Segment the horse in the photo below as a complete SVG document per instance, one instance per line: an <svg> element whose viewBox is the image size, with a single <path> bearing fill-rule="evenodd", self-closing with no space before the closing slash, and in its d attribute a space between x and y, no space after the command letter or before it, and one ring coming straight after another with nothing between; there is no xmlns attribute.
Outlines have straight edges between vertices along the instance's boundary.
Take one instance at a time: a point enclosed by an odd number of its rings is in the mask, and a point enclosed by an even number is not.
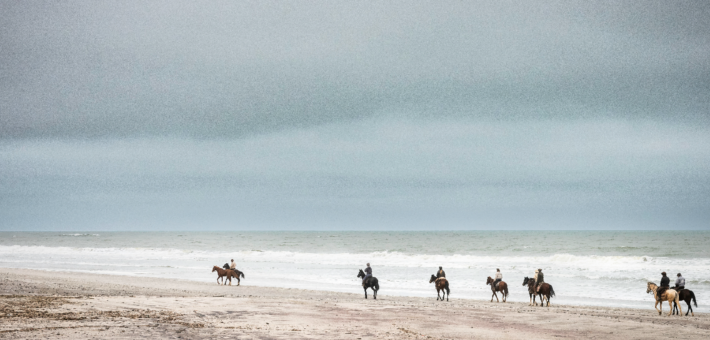
<svg viewBox="0 0 710 340"><path fill-rule="evenodd" d="M373 290L373 298L376 299L377 293L379 289L378 279L374 277L370 277L369 279L364 282L363 283L363 288L365 293L365 297L367 300L367 289L370 288ZM362 269L360 269L358 274L357 277L359 278L363 278L366 276Z"/></svg>
<svg viewBox="0 0 710 340"><path fill-rule="evenodd" d="M679 294L679 300L681 301L685 301L687 305L688 309L688 310L685 315L687 316L689 312L690 314L691 312L691 316L695 316L692 310L691 301L695 304L695 307L697 307L697 301L696 303L694 292L690 290L686 289L683 289L678 292ZM673 310L673 314L679 313L678 312L678 305L674 303Z"/></svg>
<svg viewBox="0 0 710 340"><path fill-rule="evenodd" d="M508 293L508 289L507 285L504 281L500 281L498 285L494 284L495 280L493 279L489 276L486 283L487 285L491 285L492 295L491 302L492 302L494 295L498 303L500 301L497 296L497 291L500 291L502 294L502 298L504 303L506 302Z"/></svg>
<svg viewBox="0 0 710 340"><path fill-rule="evenodd" d="M227 279L229 279L229 284L231 287L231 278L233 277L237 278L238 282L238 286L240 282L239 277L240 275L243 279L245 275L241 272L235 269L235 270L228 269L226 270L221 268L217 266L213 266L213 268L212 272L216 271L218 275L217 282L217 283L221 285L220 280L224 277L223 281L225 286L226 284Z"/></svg>
<svg viewBox="0 0 710 340"><path fill-rule="evenodd" d="M682 306L678 305L679 301L679 293L672 289L667 289L659 298L657 294L658 286L651 282L647 282L647 293L653 293L655 302L654 306L661 316L662 312L662 301L668 301L670 310L668 314L670 316L672 315L673 305L674 302L678 307L680 311L679 315L682 314ZM657 307L660 302L660 309Z"/></svg>
<svg viewBox="0 0 710 340"><path fill-rule="evenodd" d="M444 296L446 297L446 301L448 301L448 297L450 296L450 292L448 280L444 277L438 278L434 275L432 275L429 283L435 282L435 287L437 291L437 301L439 300L444 301ZM440 296L440 291L443 291L441 298Z"/></svg>
<svg viewBox="0 0 710 340"><path fill-rule="evenodd" d="M537 303L535 301L535 296L539 295L541 301L540 305L541 307L545 305L544 301L547 300L547 307L551 306L550 305L550 298L555 296L554 290L552 286L546 283L542 284L539 291L540 292L536 291L535 279L531 278L525 277L522 286L528 286L528 291L531 298L531 303L529 304L537 306Z"/></svg>
<svg viewBox="0 0 710 340"><path fill-rule="evenodd" d="M236 269L231 269L226 271L228 272L227 278L229 278L230 284L229 284L231 287L231 280L232 278L236 278L238 282L237 286L241 285L240 284L240 275L241 277L241 278L245 278L244 273Z"/></svg>

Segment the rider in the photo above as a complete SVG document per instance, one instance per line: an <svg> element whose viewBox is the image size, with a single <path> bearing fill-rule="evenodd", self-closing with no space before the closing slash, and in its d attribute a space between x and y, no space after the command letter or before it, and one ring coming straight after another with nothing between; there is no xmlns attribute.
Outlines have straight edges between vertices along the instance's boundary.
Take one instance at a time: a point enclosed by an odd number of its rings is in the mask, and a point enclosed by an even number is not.
<svg viewBox="0 0 710 340"><path fill-rule="evenodd" d="M364 271L366 275L363 277L362 282L363 288L365 285L365 283L368 278L372 277L372 268L370 267L370 263L366 263L367 266Z"/></svg>
<svg viewBox="0 0 710 340"><path fill-rule="evenodd" d="M442 270L442 266L439 266L439 270L436 275L437 279L442 277L445 278L445 273L443 269Z"/></svg>
<svg viewBox="0 0 710 340"><path fill-rule="evenodd" d="M657 298L662 301L661 298L662 294L669 288L670 279L666 276L666 272L662 272L662 278L660 282L659 288L657 292Z"/></svg>
<svg viewBox="0 0 710 340"><path fill-rule="evenodd" d="M493 284L494 284L495 287L499 282L503 281L502 280L502 273L501 273L499 268L496 268L497 271L495 275L495 280Z"/></svg>
<svg viewBox="0 0 710 340"><path fill-rule="evenodd" d="M684 289L685 284L685 280L681 275L681 273L677 273L677 278L675 282L675 286L674 289L679 292L683 289Z"/></svg>
<svg viewBox="0 0 710 340"><path fill-rule="evenodd" d="M544 282L544 276L541 268L536 271L536 283L537 289L536 287L536 292L539 292L541 286Z"/></svg>
<svg viewBox="0 0 710 340"><path fill-rule="evenodd" d="M234 259L231 259L230 269L234 270L236 269L236 265L234 261Z"/></svg>

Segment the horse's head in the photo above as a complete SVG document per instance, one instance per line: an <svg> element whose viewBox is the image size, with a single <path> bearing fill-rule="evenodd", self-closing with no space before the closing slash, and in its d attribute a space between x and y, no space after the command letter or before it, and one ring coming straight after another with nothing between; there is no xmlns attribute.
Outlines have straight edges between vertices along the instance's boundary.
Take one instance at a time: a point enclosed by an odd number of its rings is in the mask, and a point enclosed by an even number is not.
<svg viewBox="0 0 710 340"><path fill-rule="evenodd" d="M217 266L213 266L213 268L212 272L214 272L218 270L218 267Z"/></svg>
<svg viewBox="0 0 710 340"><path fill-rule="evenodd" d="M647 294L657 290L657 286L653 283L652 282L648 282L647 285L647 290L646 292Z"/></svg>
<svg viewBox="0 0 710 340"><path fill-rule="evenodd" d="M495 281L489 276L487 279L486 284L488 285L492 283L493 282Z"/></svg>
<svg viewBox="0 0 710 340"><path fill-rule="evenodd" d="M522 285L523 286L527 285L529 281L529 278L527 277L525 277Z"/></svg>
<svg viewBox="0 0 710 340"><path fill-rule="evenodd" d="M429 283L431 283L435 281L437 280L435 279L437 279L435 275L431 275L431 277Z"/></svg>
<svg viewBox="0 0 710 340"><path fill-rule="evenodd" d="M364 278L365 276L365 275L362 269L360 269L359 272L360 273L356 276L359 278Z"/></svg>

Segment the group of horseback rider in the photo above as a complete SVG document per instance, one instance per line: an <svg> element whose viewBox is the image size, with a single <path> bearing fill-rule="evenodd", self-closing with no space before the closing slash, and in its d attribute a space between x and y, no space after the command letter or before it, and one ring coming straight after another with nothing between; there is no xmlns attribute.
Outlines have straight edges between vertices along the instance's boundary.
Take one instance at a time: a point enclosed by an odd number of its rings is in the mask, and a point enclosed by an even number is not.
<svg viewBox="0 0 710 340"><path fill-rule="evenodd" d="M666 290L671 289L675 290L675 291L679 292L685 288L685 278L682 277L681 273L677 273L677 278L675 282L675 287L671 288L670 285L670 279L667 275L665 271L661 273L662 276L657 294L657 299L660 300L661 296Z"/></svg>
<svg viewBox="0 0 710 340"><path fill-rule="evenodd" d="M544 282L544 274L542 273L542 269L536 269L534 277L535 281L536 291L539 292L540 287ZM372 269L369 262L364 270L366 275L362 280L363 288L365 285L365 283L368 278L372 277ZM494 286L498 286L498 283L502 281L503 275L497 267L495 277ZM446 277L445 272L440 265L436 277L438 279Z"/></svg>

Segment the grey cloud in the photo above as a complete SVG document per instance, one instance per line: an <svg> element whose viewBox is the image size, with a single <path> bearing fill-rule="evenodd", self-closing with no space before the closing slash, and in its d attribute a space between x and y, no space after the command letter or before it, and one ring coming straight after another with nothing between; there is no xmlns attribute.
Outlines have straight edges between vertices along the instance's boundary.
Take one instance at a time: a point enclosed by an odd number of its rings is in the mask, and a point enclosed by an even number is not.
<svg viewBox="0 0 710 340"><path fill-rule="evenodd" d="M8 2L0 4L0 229L66 229L391 228L396 229L519 228L707 228L710 191L710 20L708 1L552 1L533 3L510 2L320 2L306 3L186 2Z"/></svg>
<svg viewBox="0 0 710 340"><path fill-rule="evenodd" d="M634 117L664 119L668 116L708 124L710 75L710 25L705 19L710 12L707 2L562 2L527 4L512 2L389 3L385 4L361 3L268 4L196 2L152 2L148 4L117 2L9 2L2 5L0 64L0 136L8 138L47 137L169 136L230 137L365 118L391 112L425 115L491 116L506 119L533 117Z"/></svg>
<svg viewBox="0 0 710 340"><path fill-rule="evenodd" d="M113 139L94 141L6 141L0 149L3 219L7 229L39 219L43 226L63 225L75 218L78 225L100 228L108 225L127 228L150 220L152 226L170 225L193 229L203 222L212 227L331 228L385 226L389 228L443 228L480 226L481 220L511 228L541 227L546 228L575 227L613 228L668 227L668 218L688 228L700 228L710 208L710 180L706 171L710 157L709 129L685 124L629 123L622 120L598 120L586 122L510 122L451 119L447 121L388 117L227 140L163 139ZM49 221L35 216L53 216ZM630 215L645 216L641 220Z"/></svg>

